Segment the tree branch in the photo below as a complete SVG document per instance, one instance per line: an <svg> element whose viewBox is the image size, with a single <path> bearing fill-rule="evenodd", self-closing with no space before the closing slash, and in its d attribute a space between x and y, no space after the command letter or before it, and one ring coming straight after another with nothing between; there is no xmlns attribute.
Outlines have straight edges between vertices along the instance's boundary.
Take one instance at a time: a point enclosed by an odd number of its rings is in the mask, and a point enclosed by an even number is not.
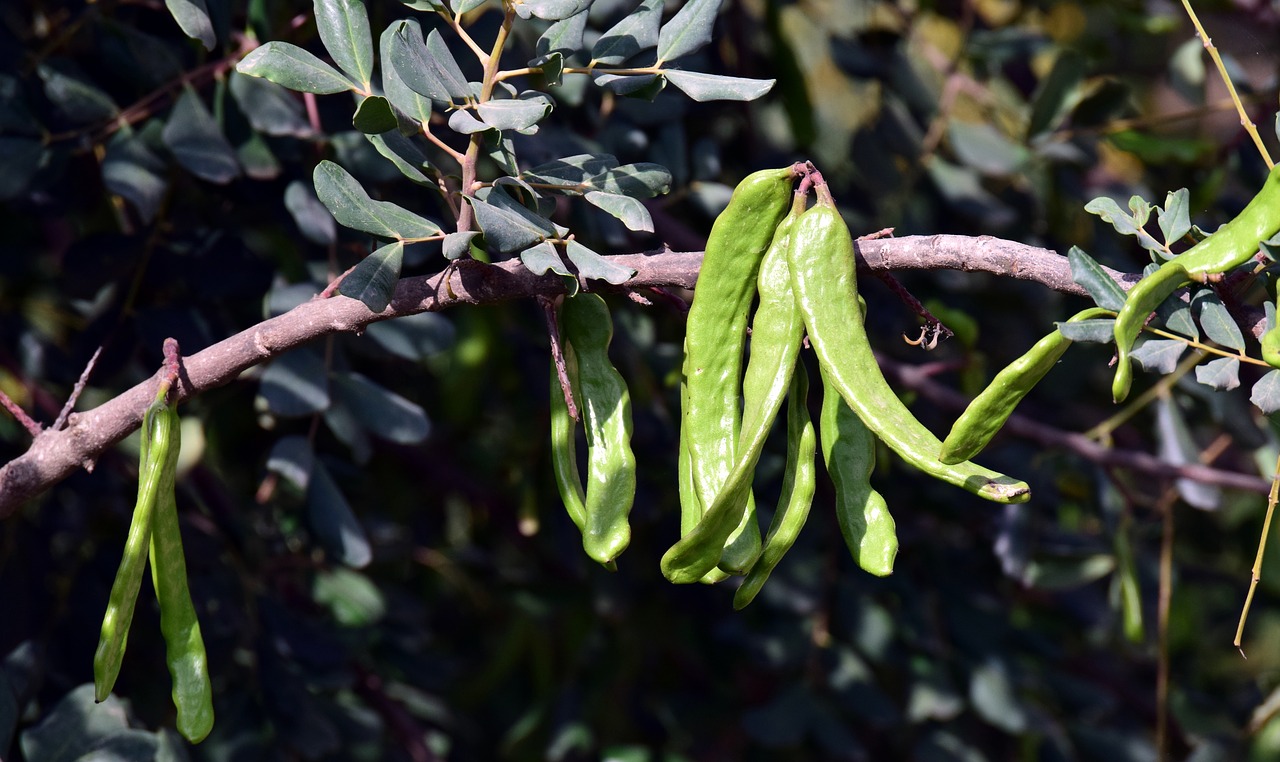
<svg viewBox="0 0 1280 762"><path fill-rule="evenodd" d="M184 374L175 391L178 402L229 383L247 369L325 335L343 332L358 333L373 322L466 304L486 304L537 296L555 296L565 293L560 277L532 275L517 259L490 265L466 261L435 275L402 279L388 308L374 315L359 301L344 297L311 300L280 316L271 318L183 359ZM65 429L41 431L27 452L0 468L0 519L82 467L91 472L100 454L136 429L155 392L160 370L157 374L94 409L70 415ZM1055 252L995 238L942 235L859 241L858 250L868 270L950 269L991 274L1036 282L1056 291L1084 295L1083 290L1071 280L1067 259ZM636 276L624 285L629 289L673 287L693 288L701 261L701 252L661 252L607 257L611 262L636 269ZM1111 276L1127 287L1139 276L1110 271Z"/></svg>

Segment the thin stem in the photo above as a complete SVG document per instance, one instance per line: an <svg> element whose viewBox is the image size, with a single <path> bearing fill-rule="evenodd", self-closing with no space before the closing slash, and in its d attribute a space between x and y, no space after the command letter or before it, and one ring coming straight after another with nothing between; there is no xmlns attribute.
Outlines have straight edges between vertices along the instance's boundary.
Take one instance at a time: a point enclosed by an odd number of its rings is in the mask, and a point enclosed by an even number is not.
<svg viewBox="0 0 1280 762"><path fill-rule="evenodd" d="M483 60L485 66L479 102L484 103L491 99L497 76L501 53L509 36L515 16L514 10L508 4L504 10L504 19L494 41L492 52ZM468 198L474 194L476 178L477 163L484 138L480 132L471 136L465 156L462 163L462 182L461 193ZM462 232L470 229L472 221L472 209L469 204L463 203L459 205L458 231Z"/></svg>
<svg viewBox="0 0 1280 762"><path fill-rule="evenodd" d="M1240 651L1243 657L1242 639L1243 631L1257 586L1259 582L1267 537L1268 537L1275 508L1280 497L1280 458L1278 458L1273 474L1264 523L1251 573L1251 580L1241 614L1233 643Z"/></svg>
<svg viewBox="0 0 1280 762"><path fill-rule="evenodd" d="M65 404L56 419L52 428L57 431L64 427L67 419L73 410L78 399L87 385L88 380L104 347L100 345L91 357L74 387Z"/></svg>
<svg viewBox="0 0 1280 762"><path fill-rule="evenodd" d="M1218 72L1226 87L1239 115L1241 125L1251 137L1260 154L1270 169L1274 164L1255 126L1245 110L1236 91L1235 87L1228 74L1220 55L1200 22L1191 5L1190 0L1183 0L1183 5L1197 31L1203 45L1216 65Z"/></svg>
<svg viewBox="0 0 1280 762"><path fill-rule="evenodd" d="M1157 620L1156 730L1156 760L1167 760L1168 740L1169 645L1169 614L1171 606L1172 590L1173 545L1175 526L1174 508L1178 494L1176 488L1169 487L1162 496L1158 507L1162 514L1162 532L1159 571L1159 586Z"/></svg>

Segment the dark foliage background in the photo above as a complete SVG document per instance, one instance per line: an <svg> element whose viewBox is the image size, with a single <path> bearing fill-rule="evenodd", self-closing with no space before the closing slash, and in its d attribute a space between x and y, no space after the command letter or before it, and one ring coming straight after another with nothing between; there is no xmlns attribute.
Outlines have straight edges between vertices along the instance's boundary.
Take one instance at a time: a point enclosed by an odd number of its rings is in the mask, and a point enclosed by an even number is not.
<svg viewBox="0 0 1280 762"><path fill-rule="evenodd" d="M658 558L678 533L675 463L680 311L614 297L616 363L632 385L640 478L631 545L612 574L589 562L555 492L548 461L547 340L538 306L526 302L421 316L299 350L183 407L185 467L178 494L192 584L210 654L218 718L212 737L189 749L174 734L156 610L144 589L117 692L128 712L89 714L92 652L136 493L136 441L126 442L0 525L0 759L76 759L95 745L124 759L656 759L1154 760L1161 483L1003 437L984 459L1033 483L1032 504L995 508L882 458L877 483L895 513L902 548L894 576L876 580L856 568L836 531L829 492L820 492L809 525L754 605L739 614L724 587L672 587L658 573ZM658 232L645 238L566 206L601 253L699 247L729 189L750 170L809 157L827 174L854 230L995 235L1065 251L1072 243L1119 270L1140 271L1147 256L1081 208L1096 195L1163 201L1164 191L1189 187L1195 222L1209 230L1243 206L1264 172L1179 8L1138 2L800 2L730 1L702 65L719 73L780 80L768 97L750 104L696 104L670 89L653 102L616 99L566 83L552 123L519 146L531 163L577 145L671 168L674 193L651 204ZM322 158L335 158L379 195L441 220L447 216L352 133L346 97L300 98L265 117L263 102L238 97L231 70L252 39L285 39L320 52L308 3L295 0L209 1L219 40L211 51L184 37L161 2L11 0L0 6L0 389L49 424L96 348L104 347L79 408L90 407L153 373L166 335L191 353L312 294L369 250L368 238L341 229L329 246L284 200ZM1267 566L1241 656L1230 646L1265 508L1263 496L1222 492L1209 512L1177 503L1169 642L1172 759L1269 759L1279 754L1280 578ZM903 277L959 334L930 356L895 340L917 324L880 283L863 283L878 348L903 362L954 361L941 380L968 393L1084 302L1008 279L940 271ZM1200 7L1274 151L1279 8L1243 0ZM1180 383L1172 396L1199 446L1232 437L1217 466L1269 475L1279 447L1269 422L1235 396ZM1111 416L1106 348L1074 349L1023 409L1045 423L1080 432ZM162 132L181 93L191 91L218 121L237 162L220 177L174 149ZM337 489L307 497L268 466L268 453L287 436L309 438ZM327 375L356 373L421 409L431 429L419 444L383 436L398 420ZM1140 643L1124 638L1118 594L1130 547L1147 625ZM1162 435L1151 408L1114 431L1115 447L1153 451ZM756 494L771 506L782 469L782 442L774 442L761 466ZM0 418L0 463L23 452L31 439L10 417ZM393 2L370 2L375 32L412 10ZM633 3L597 0L591 28L604 29ZM358 518L364 537L333 540L345 503ZM440 270L438 252L411 252L406 273ZM491 40L499 14L474 12L472 36ZM537 28L518 30L510 66L527 59ZM917 414L942 431L956 412L918 404ZM343 565L368 550L368 566Z"/></svg>

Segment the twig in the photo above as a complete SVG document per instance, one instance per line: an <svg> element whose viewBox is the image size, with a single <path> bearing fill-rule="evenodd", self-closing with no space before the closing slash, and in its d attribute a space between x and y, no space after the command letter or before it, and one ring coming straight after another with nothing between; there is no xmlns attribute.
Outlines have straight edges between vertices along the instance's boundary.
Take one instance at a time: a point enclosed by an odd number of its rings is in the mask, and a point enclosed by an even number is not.
<svg viewBox="0 0 1280 762"><path fill-rule="evenodd" d="M34 438L40 437L43 431L43 426L34 420L2 390L0 390L0 403L28 432Z"/></svg>
<svg viewBox="0 0 1280 762"><path fill-rule="evenodd" d="M567 368L560 336L555 304L551 298L541 296L536 299L543 310L549 337L552 359L570 417L576 421L581 419L574 399L571 383L567 374Z"/></svg>
<svg viewBox="0 0 1280 762"><path fill-rule="evenodd" d="M53 425L53 430L59 430L64 427L67 419L74 409L75 405L86 386L93 369L102 351L102 346L99 346L89 360L62 409L59 413Z"/></svg>

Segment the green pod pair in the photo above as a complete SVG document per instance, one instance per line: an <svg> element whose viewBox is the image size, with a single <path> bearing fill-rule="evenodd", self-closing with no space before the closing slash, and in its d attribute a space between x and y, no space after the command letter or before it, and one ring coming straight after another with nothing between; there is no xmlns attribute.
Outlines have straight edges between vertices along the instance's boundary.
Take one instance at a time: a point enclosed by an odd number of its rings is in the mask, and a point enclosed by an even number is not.
<svg viewBox="0 0 1280 762"><path fill-rule="evenodd" d="M1132 381L1130 352L1149 314L1180 287L1194 281L1203 283L1246 263L1258 252L1261 243L1280 232L1280 164L1270 171L1262 188L1237 216L1187 251L1162 265L1157 271L1141 280L1131 288L1117 317L1114 332L1117 355L1116 373L1113 380L1113 398L1118 403L1127 397Z"/></svg>
<svg viewBox="0 0 1280 762"><path fill-rule="evenodd" d="M991 382L968 406L954 424L942 444L938 460L945 464L955 464L972 458L981 452L1005 423L1016 407L1033 387L1055 366L1072 342L1055 329L1024 354L1002 369ZM1067 322L1072 322L1110 316L1111 312L1097 307L1084 310L1071 317Z"/></svg>
<svg viewBox="0 0 1280 762"><path fill-rule="evenodd" d="M750 359L741 382L743 412L735 454L735 463L699 521L661 558L661 571L671 582L684 583L698 581L718 566L723 572L744 573L753 567L762 547L757 541L754 547L736 547L733 533L750 531L743 526L756 526L754 511L750 505L752 478L765 442L788 391L803 337L803 323L792 292L786 251L790 228L803 210L804 196L795 194L792 213L779 224L757 273L758 306L752 320Z"/></svg>
<svg viewBox="0 0 1280 762"><path fill-rule="evenodd" d="M588 447L587 487L584 493L576 458L575 429L553 366L551 380L551 417L553 468L559 493L569 515L582 533L584 550L593 560L610 567L628 545L631 535L629 516L636 490L636 462L631 448L632 416L628 385L607 357L614 329L608 307L598 294L584 293L566 300L560 309L561 335L568 378L583 421Z"/></svg>
<svg viewBox="0 0 1280 762"><path fill-rule="evenodd" d="M765 538L760 556L747 573L741 585L735 593L733 603L735 609L742 609L753 601L781 559L794 543L807 520L816 489L816 435L807 408L808 377L803 365L799 365L791 375L787 417L787 458L780 498Z"/></svg>
<svg viewBox="0 0 1280 762"><path fill-rule="evenodd" d="M724 486L737 462L737 446L741 424L741 386L742 364L749 313L756 294L756 281L762 258L774 238L775 231L791 204L794 173L791 167L759 171L748 176L736 188L726 209L717 217L708 240L687 322L681 385L681 429L678 458L682 537L693 532ZM743 569L759 554L760 534L754 514L754 499L748 494L745 513L733 525L723 541L727 543L701 579L710 583L724 578L724 573L714 569L719 562L732 569Z"/></svg>
<svg viewBox="0 0 1280 762"><path fill-rule="evenodd" d="M792 282L808 335L823 371L826 385L835 388L866 426L907 462L929 475L962 488L988 500L1004 503L1025 502L1031 495L1026 483L966 461L950 465L938 462L941 442L913 416L887 383L874 356L864 326L856 292L855 256L852 237L824 186L819 186L819 202L801 216L792 230L788 250Z"/></svg>

